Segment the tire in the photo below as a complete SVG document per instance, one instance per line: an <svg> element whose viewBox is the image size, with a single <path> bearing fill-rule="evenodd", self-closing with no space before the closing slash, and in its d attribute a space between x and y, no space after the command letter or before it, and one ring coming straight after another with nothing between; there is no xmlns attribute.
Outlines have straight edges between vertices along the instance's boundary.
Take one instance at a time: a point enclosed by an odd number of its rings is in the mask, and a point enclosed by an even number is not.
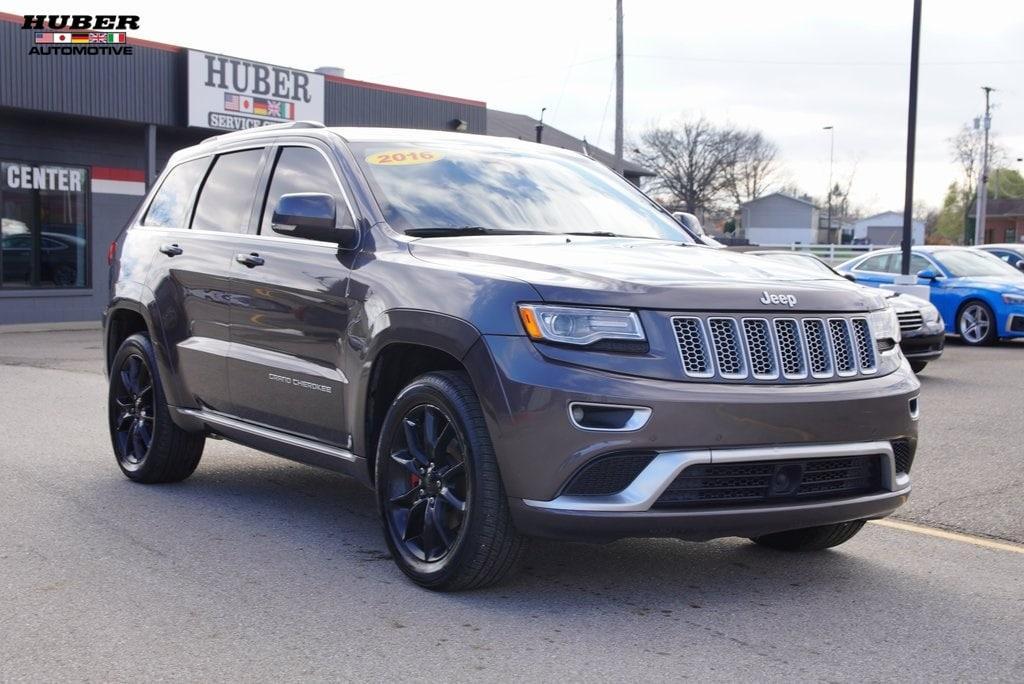
<svg viewBox="0 0 1024 684"><path fill-rule="evenodd" d="M929 362L923 361L916 361L910 360L909 362L912 369L916 374L921 373L925 369Z"/></svg>
<svg viewBox="0 0 1024 684"><path fill-rule="evenodd" d="M849 540L859 532L865 524L864 520L853 521L829 525L792 530L751 538L752 541L760 545L783 551L818 551L837 546Z"/></svg>
<svg viewBox="0 0 1024 684"><path fill-rule="evenodd" d="M384 420L378 446L375 468L377 499L386 543L398 567L414 582L431 590L452 591L479 588L497 583L515 569L524 554L526 541L513 524L494 451L479 402L464 372L433 372L415 379L398 394Z"/></svg>
<svg viewBox="0 0 1024 684"><path fill-rule="evenodd" d="M964 304L957 313L956 329L962 341L971 346L983 346L993 344L997 338L997 322L992 310L986 303L977 300L973 300Z"/></svg>
<svg viewBox="0 0 1024 684"><path fill-rule="evenodd" d="M174 424L168 411L151 342L145 334L135 334L126 339L120 346L111 365L108 395L108 421L115 458L124 475L136 482L151 484L181 481L190 476L200 462L205 442L205 435L186 432Z"/></svg>

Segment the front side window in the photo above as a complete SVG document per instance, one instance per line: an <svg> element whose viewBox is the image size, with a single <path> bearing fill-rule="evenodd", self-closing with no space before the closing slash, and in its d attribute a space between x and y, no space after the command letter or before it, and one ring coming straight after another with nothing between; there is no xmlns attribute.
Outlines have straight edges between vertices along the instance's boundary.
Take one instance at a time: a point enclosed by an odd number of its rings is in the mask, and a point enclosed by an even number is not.
<svg viewBox="0 0 1024 684"><path fill-rule="evenodd" d="M536 233L601 233L693 243L687 232L669 215L658 208L631 184L596 161L540 146L511 147L469 137L465 140L433 141L424 144L375 142L350 143L350 147L371 185L389 223L399 231L474 227L494 230Z"/></svg>
<svg viewBox="0 0 1024 684"><path fill-rule="evenodd" d="M179 164L169 171L154 197L142 222L142 225L169 228L187 228L188 217L187 216L193 192L204 174L209 164L209 158L202 158Z"/></svg>
<svg viewBox="0 0 1024 684"><path fill-rule="evenodd" d="M869 257L854 268L858 271L864 271L885 273L892 272L890 265L892 258L892 254L882 254Z"/></svg>
<svg viewBox="0 0 1024 684"><path fill-rule="evenodd" d="M271 222L274 210L281 195L297 193L322 193L334 196L336 209L339 214L348 211L343 195L333 172L326 159L315 149L304 147L285 147L280 150L274 169L263 212L260 231L262 235L272 234Z"/></svg>
<svg viewBox="0 0 1024 684"><path fill-rule="evenodd" d="M925 258L916 254L912 254L910 262L910 274L917 274L924 270L935 270L932 264Z"/></svg>
<svg viewBox="0 0 1024 684"><path fill-rule="evenodd" d="M192 224L192 229L241 233L246 232L249 222L255 188L263 152L262 148L222 154L217 157L200 191Z"/></svg>
<svg viewBox="0 0 1024 684"><path fill-rule="evenodd" d="M90 185L87 168L2 161L0 165L0 288L80 288L88 286L88 227L87 194Z"/></svg>

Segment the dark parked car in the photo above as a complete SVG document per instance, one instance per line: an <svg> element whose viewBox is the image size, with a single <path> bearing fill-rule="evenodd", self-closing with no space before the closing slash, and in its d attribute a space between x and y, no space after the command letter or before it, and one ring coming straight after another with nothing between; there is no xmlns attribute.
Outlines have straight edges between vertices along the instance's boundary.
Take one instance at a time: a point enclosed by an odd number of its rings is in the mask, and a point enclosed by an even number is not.
<svg viewBox="0 0 1024 684"><path fill-rule="evenodd" d="M882 290L881 294L886 297L886 301L896 312L900 323L901 335L900 347L916 374L922 372L929 362L937 360L943 353L945 338L945 325L937 308L927 301L915 296ZM810 269L818 273L829 274L856 282L854 276L841 274L816 256L806 252L775 250L758 250L747 253Z"/></svg>
<svg viewBox="0 0 1024 684"><path fill-rule="evenodd" d="M40 270L39 279L42 284L60 287L72 287L79 283L79 261L86 252L84 238L55 232L43 231L39 236L39 266ZM34 235L27 233L4 235L0 241L0 270L4 282L11 284L28 283L33 269L33 253Z"/></svg>
<svg viewBox="0 0 1024 684"><path fill-rule="evenodd" d="M105 315L110 431L117 463L128 478L145 483L183 480L198 466L206 436L216 436L353 476L376 491L385 540L399 568L423 587L464 589L497 581L517 563L530 536L593 540L659 535L699 540L738 535L781 550L819 550L851 539L868 519L887 516L907 500L917 437L918 382L899 353L899 321L880 295L833 278L818 278L760 259L695 245L669 214L608 168L576 153L531 143L464 134L378 129L335 129L301 123L223 135L175 154L112 251L110 303Z"/></svg>
<svg viewBox="0 0 1024 684"><path fill-rule="evenodd" d="M991 244L978 246L977 249L984 251L997 257L1006 263L1017 268L1019 270L1024 271L1024 244L1016 243L1009 243L1005 244Z"/></svg>

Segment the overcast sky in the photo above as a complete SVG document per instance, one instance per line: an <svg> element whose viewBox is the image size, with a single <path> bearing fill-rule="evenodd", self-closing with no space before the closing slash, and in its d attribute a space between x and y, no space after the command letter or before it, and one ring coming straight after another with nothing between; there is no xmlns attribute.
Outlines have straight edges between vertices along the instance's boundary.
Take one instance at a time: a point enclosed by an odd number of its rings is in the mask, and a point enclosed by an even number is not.
<svg viewBox="0 0 1024 684"><path fill-rule="evenodd" d="M910 0L775 2L716 0L705 2L625 0L625 118L628 141L647 125L702 113L713 120L759 128L780 146L781 160L790 179L808 192L823 196L828 183L828 124L835 125L835 176L842 182L854 171L853 201L867 210L900 209L903 201L907 95L912 6ZM326 65L342 66L349 77L486 101L490 107L534 115L547 106L546 122L611 150L614 125L614 0L482 2L310 2L291 0L287 3L185 2L89 4L89 13L129 13L141 15L140 37L305 69ZM923 18L915 200L938 206L948 183L956 177L946 139L983 108L982 84L996 87L993 129L1013 160L1024 155L1024 2L1019 0L926 0ZM45 11L35 3L19 3L9 10L21 14Z"/></svg>

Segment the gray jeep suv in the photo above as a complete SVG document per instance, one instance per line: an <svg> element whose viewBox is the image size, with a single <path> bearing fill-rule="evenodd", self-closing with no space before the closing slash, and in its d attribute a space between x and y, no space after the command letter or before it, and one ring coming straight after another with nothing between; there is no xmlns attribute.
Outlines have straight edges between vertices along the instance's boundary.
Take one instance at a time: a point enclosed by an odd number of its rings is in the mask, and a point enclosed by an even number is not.
<svg viewBox="0 0 1024 684"><path fill-rule="evenodd" d="M421 131L328 128L304 122L218 136L176 154L111 250L110 301L105 316L110 432L118 465L131 480L147 483L181 481L195 470L209 435L350 475L376 490L386 543L401 570L422 586L450 590L492 584L514 567L531 535L584 541L662 535L693 540L739 535L778 549L813 551L851 538L868 519L886 516L907 500L917 436L918 383L899 350L899 323L879 296L834 278L818 277L767 260L700 246L668 213L614 173L580 154L514 140Z"/></svg>

